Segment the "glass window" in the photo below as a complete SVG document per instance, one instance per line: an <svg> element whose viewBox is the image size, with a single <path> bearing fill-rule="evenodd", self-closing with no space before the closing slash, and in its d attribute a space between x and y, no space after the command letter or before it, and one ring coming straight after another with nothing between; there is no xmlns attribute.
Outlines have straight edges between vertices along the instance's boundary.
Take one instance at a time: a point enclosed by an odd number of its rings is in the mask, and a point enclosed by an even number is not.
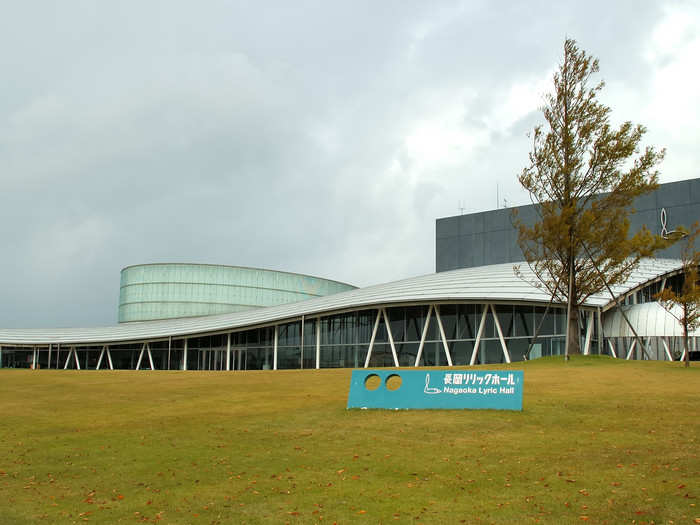
<svg viewBox="0 0 700 525"><path fill-rule="evenodd" d="M292 346L290 347L278 347L278 369L299 369L301 364L301 354L299 346Z"/></svg>
<svg viewBox="0 0 700 525"><path fill-rule="evenodd" d="M396 348L397 352L400 366L414 366L416 357L418 351L419 343L415 342L408 343L397 343Z"/></svg>
<svg viewBox="0 0 700 525"><path fill-rule="evenodd" d="M400 342L405 340L406 327L405 310L402 306L397 308L388 308L387 312L390 322L391 332L395 342Z"/></svg>
<svg viewBox="0 0 700 525"><path fill-rule="evenodd" d="M354 363L354 346L334 345L321 346L320 353L320 364L321 368L338 368L353 367ZM364 361L361 365L358 361L358 366L364 366Z"/></svg>
<svg viewBox="0 0 700 525"><path fill-rule="evenodd" d="M369 367L391 367L395 366L390 345L382 343L377 345L375 342L370 360Z"/></svg>
<svg viewBox="0 0 700 525"><path fill-rule="evenodd" d="M482 338L492 338L497 337L493 315L492 311L490 307L488 307L486 316L484 329L482 334Z"/></svg>
<svg viewBox="0 0 700 525"><path fill-rule="evenodd" d="M428 329L427 332L426 341L436 341L440 339L439 329L434 310L431 311Z"/></svg>
<svg viewBox="0 0 700 525"><path fill-rule="evenodd" d="M458 306L458 330L457 339L474 339L476 336L476 332L478 328L478 324L480 321L481 311L476 312L476 306L472 304L464 304Z"/></svg>
<svg viewBox="0 0 700 525"><path fill-rule="evenodd" d="M388 342L388 337L384 320L384 316L381 315L375 339L375 343L380 342Z"/></svg>
<svg viewBox="0 0 700 525"><path fill-rule="evenodd" d="M506 341L507 347L510 355L511 361L523 361L525 352L526 353L529 346L529 338L514 338Z"/></svg>
<svg viewBox="0 0 700 525"><path fill-rule="evenodd" d="M301 348L301 359L303 364L302 368L307 369L312 369L316 367L316 350L315 346L305 346Z"/></svg>
<svg viewBox="0 0 700 525"><path fill-rule="evenodd" d="M317 319L313 318L306 318L304 324L304 348L315 348L316 344L316 333Z"/></svg>
<svg viewBox="0 0 700 525"><path fill-rule="evenodd" d="M530 306L515 306L514 311L514 335L519 336L534 336L534 321L533 308Z"/></svg>
<svg viewBox="0 0 700 525"><path fill-rule="evenodd" d="M544 335L552 335L555 333L554 328L554 319L553 310L550 308L545 317L544 313L546 309L545 307L535 307L535 328L539 327L538 337Z"/></svg>
<svg viewBox="0 0 700 525"><path fill-rule="evenodd" d="M301 321L285 324L279 326L278 346L285 346L300 345L300 339Z"/></svg>
<svg viewBox="0 0 700 525"><path fill-rule="evenodd" d="M566 334L566 324L567 310L563 308L553 308L549 310L552 312L555 319L555 334Z"/></svg>
<svg viewBox="0 0 700 525"><path fill-rule="evenodd" d="M513 332L514 321L513 316L513 305L496 305L495 308L496 312L503 336L505 338L511 337L514 335ZM497 331L495 335L498 335Z"/></svg>
<svg viewBox="0 0 700 525"><path fill-rule="evenodd" d="M446 366L447 363L442 342L440 341L435 341L433 342L426 342L424 346L419 365L424 366Z"/></svg>
<svg viewBox="0 0 700 525"><path fill-rule="evenodd" d="M365 310L358 313L358 326L356 342L369 344L377 314L377 310Z"/></svg>
<svg viewBox="0 0 700 525"><path fill-rule="evenodd" d="M481 364L493 364L505 362L503 350L499 339L490 339L481 342L479 351Z"/></svg>
<svg viewBox="0 0 700 525"><path fill-rule="evenodd" d="M439 306L439 312L445 334L446 340L453 340L456 338L457 326L457 305L448 305L444 304Z"/></svg>
<svg viewBox="0 0 700 525"><path fill-rule="evenodd" d="M428 308L424 306L415 306L405 308L406 316L406 341L420 341Z"/></svg>
<svg viewBox="0 0 700 525"><path fill-rule="evenodd" d="M474 343L473 341L455 341L449 343L450 352L453 363L454 366L469 365L473 349Z"/></svg>

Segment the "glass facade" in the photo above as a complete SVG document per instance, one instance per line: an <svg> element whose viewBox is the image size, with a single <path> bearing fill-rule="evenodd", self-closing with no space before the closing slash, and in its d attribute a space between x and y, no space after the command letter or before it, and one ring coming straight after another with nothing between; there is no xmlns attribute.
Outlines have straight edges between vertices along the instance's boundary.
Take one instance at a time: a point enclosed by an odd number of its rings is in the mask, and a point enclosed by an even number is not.
<svg viewBox="0 0 700 525"><path fill-rule="evenodd" d="M150 264L131 266L123 269L121 273L119 309L119 322L125 322L221 314L246 310L252 308L285 304L354 289L351 285L312 276L252 268L199 264Z"/></svg>
<svg viewBox="0 0 700 525"><path fill-rule="evenodd" d="M449 362L445 342L453 365L486 364L506 362L506 355L499 336L499 325L511 361L523 360L538 326L539 335L531 350L530 358L562 354L564 350L566 312L564 308L550 308L546 315L543 307L527 305L433 304L366 309L319 317L310 317L287 323L222 334L189 337L155 342L108 345L112 368L120 369L151 369L166 370L254 370L362 367L367 363L369 367L416 366L447 366ZM57 347L53 345L50 357L46 346L38 349L3 347L0 351L0 367L77 368L76 359L81 369L110 368L108 356L101 346ZM592 334L591 353L597 353L597 332ZM585 338L584 323L582 319L580 337ZM229 336L231 351L227 362L227 349Z"/></svg>

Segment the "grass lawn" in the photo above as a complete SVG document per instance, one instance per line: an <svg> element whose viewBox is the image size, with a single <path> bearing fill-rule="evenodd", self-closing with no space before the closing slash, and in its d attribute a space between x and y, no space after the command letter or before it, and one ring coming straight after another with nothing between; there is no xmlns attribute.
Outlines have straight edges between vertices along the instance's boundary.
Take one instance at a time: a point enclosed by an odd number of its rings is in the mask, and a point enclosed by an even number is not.
<svg viewBox="0 0 700 525"><path fill-rule="evenodd" d="M507 366L525 371L524 412L470 411L349 411L345 410L351 370L218 372L0 370L0 523L204 523L465 523L700 523L700 365L684 369L681 363L629 362L600 357L580 357L566 364L560 359L545 359Z"/></svg>

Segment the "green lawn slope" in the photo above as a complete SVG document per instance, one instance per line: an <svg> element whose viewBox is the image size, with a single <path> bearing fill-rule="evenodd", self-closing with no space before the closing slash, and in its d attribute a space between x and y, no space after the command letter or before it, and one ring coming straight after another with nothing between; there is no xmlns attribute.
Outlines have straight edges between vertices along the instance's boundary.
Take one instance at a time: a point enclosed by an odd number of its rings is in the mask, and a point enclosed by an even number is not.
<svg viewBox="0 0 700 525"><path fill-rule="evenodd" d="M0 523L125 523L154 522L180 524L277 523L689 523L700 523L700 368L660 362L628 362L599 357L581 357L565 363L560 359L544 359L507 366L525 371L523 412L471 411L349 411L345 409L351 370L228 372L195 372L0 370Z"/></svg>

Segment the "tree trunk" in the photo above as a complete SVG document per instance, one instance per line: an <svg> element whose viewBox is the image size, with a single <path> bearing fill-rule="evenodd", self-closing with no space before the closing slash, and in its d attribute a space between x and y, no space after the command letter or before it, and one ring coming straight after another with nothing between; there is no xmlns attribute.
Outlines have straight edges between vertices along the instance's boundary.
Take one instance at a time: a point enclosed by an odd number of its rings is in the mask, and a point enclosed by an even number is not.
<svg viewBox="0 0 700 525"><path fill-rule="evenodd" d="M580 333L578 320L579 314L579 306L576 301L577 294L575 264L575 258L572 254L569 259L569 278L567 314L567 327L566 356L577 355L581 353L580 344Z"/></svg>
<svg viewBox="0 0 700 525"><path fill-rule="evenodd" d="M684 321L683 328L683 332L684 352L685 350L684 357L684 366L689 368L689 355L688 332L688 323ZM684 319L687 319L687 307L688 306L684 305Z"/></svg>
<svg viewBox="0 0 700 525"><path fill-rule="evenodd" d="M579 314L579 306L572 302L571 307L571 315L568 321L569 339L568 355L577 355L581 353L580 343Z"/></svg>

